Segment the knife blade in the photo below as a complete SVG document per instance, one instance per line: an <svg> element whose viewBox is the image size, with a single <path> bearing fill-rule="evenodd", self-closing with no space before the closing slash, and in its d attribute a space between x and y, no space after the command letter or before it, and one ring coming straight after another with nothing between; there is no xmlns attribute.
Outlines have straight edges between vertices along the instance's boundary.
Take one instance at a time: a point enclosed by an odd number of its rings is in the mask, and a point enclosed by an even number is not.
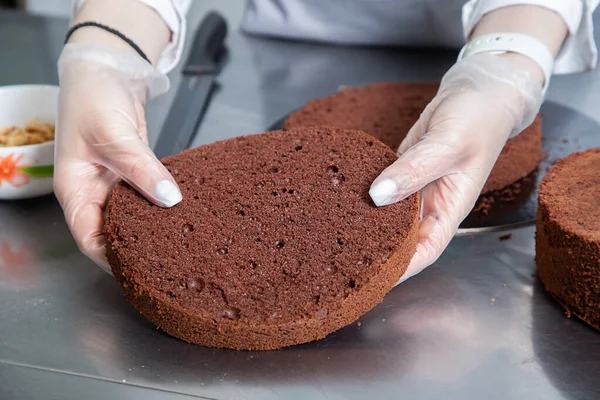
<svg viewBox="0 0 600 400"><path fill-rule="evenodd" d="M224 42L227 32L227 24L223 17L215 12L210 12L203 20L196 31L190 52L182 71L183 76L174 100L163 125L158 139L154 149L155 154L159 159L169 155L175 154L189 147L204 115L212 94L215 88L215 79L221 68L219 62L224 49Z"/></svg>

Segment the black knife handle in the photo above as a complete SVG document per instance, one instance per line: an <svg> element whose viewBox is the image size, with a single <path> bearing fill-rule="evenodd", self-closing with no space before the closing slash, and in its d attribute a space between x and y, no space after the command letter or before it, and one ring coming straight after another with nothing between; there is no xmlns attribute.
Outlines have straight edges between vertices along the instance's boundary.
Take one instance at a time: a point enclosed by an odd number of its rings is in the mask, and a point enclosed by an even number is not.
<svg viewBox="0 0 600 400"><path fill-rule="evenodd" d="M188 58L183 70L183 74L218 73L218 57L223 47L225 38L227 33L227 24L224 18L218 13L211 11L205 17L197 29Z"/></svg>

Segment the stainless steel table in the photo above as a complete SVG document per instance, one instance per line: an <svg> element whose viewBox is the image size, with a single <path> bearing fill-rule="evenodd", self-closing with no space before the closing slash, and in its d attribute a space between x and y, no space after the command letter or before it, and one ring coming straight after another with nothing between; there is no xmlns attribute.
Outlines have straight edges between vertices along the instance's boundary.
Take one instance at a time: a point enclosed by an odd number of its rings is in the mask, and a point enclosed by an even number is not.
<svg viewBox="0 0 600 400"><path fill-rule="evenodd" d="M534 227L513 230L512 240L498 241L499 232L455 238L438 263L392 291L382 303L356 323L329 336L324 341L271 352L237 352L191 346L157 331L125 301L113 280L79 253L64 222L59 205L51 196L29 201L0 203L0 399L103 399L107 398L182 399L190 397L216 399L350 399L354 398L483 399L600 399L600 334L575 319L567 319L561 309L545 294L534 275ZM453 60L454 53L361 49L300 44L246 37L234 30L229 37L230 61L220 77L221 90L216 94L194 145L247 133L260 132L284 114L313 97L333 92L341 85L362 84L385 79L408 80L439 79ZM0 85L29 82L56 82L55 60L59 53L67 21L0 13ZM594 129L600 117L594 113L600 102L600 70L585 74L555 78L548 99L572 109L573 129ZM225 14L233 27L240 20L242 1L197 2L190 15L190 26L195 26L210 5ZM173 96L172 92L148 104L150 136L154 140ZM173 72L173 84L177 84L178 71Z"/></svg>

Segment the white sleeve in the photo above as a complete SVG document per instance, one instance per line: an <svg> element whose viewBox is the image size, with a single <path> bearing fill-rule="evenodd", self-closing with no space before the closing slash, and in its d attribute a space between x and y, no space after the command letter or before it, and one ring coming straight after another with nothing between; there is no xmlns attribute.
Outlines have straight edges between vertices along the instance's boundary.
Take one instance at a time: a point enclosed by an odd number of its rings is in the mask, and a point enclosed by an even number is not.
<svg viewBox="0 0 600 400"><path fill-rule="evenodd" d="M544 7L554 11L563 18L567 26L569 33L555 61L553 73L558 74L565 74L586 71L595 68L597 60L597 50L593 35L593 28L592 13L599 4L600 0L469 0L462 8L462 21L465 38L468 38L479 21L486 13L503 7L515 5L534 5Z"/></svg>
<svg viewBox="0 0 600 400"><path fill-rule="evenodd" d="M191 0L138 0L156 11L163 19L173 34L170 42L161 55L157 63L157 69L164 73L170 72L178 63L182 55L186 33L186 21L185 16L191 4ZM72 17L76 14L86 0L72 0Z"/></svg>

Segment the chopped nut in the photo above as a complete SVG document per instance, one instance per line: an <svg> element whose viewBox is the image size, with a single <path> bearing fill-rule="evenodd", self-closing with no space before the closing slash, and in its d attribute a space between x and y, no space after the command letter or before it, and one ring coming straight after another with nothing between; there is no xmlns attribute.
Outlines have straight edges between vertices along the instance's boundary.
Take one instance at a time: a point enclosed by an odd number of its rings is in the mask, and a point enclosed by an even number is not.
<svg viewBox="0 0 600 400"><path fill-rule="evenodd" d="M46 123L36 117L27 123L23 129L13 126L0 128L0 147L9 146L18 146L43 143L45 142L54 140L55 132L55 124Z"/></svg>
<svg viewBox="0 0 600 400"><path fill-rule="evenodd" d="M48 124L42 121L38 118L35 118L31 120L26 124L24 129L29 132L39 132L43 133L49 130Z"/></svg>
<svg viewBox="0 0 600 400"><path fill-rule="evenodd" d="M7 138L6 145L9 146L18 146L25 145L27 142L27 134L25 131L19 130L14 130L11 135Z"/></svg>
<svg viewBox="0 0 600 400"><path fill-rule="evenodd" d="M43 136L39 134L32 134L27 137L27 143L25 144L36 144L43 143L45 140L44 136Z"/></svg>

